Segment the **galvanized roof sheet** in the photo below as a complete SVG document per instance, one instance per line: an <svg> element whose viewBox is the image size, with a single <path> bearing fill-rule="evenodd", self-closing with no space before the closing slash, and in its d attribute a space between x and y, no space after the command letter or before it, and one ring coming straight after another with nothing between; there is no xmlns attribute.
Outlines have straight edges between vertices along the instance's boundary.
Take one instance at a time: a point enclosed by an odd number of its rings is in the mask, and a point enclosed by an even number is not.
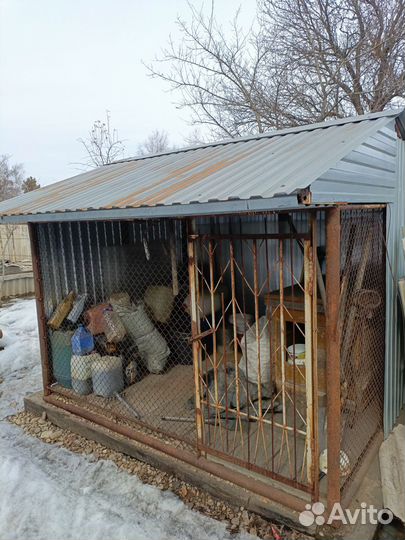
<svg viewBox="0 0 405 540"><path fill-rule="evenodd" d="M268 199L281 194L288 195L308 186L368 137L386 125L400 113L394 110L386 112L274 132L258 136L219 142L156 155L124 160L92 170L0 203L0 216L25 216L21 221L30 221L29 216L46 213L102 210L179 205L217 201L245 200L259 198Z"/></svg>

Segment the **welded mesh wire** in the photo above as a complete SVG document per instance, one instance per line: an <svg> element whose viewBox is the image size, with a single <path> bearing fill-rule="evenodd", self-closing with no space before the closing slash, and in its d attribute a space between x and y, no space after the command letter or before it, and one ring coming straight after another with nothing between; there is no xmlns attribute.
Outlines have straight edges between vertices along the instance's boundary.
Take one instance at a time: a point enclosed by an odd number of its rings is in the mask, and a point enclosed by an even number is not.
<svg viewBox="0 0 405 540"><path fill-rule="evenodd" d="M383 420L384 372L385 342L385 266L386 262L384 236L385 232L385 213L383 209L358 209L341 211L341 301L340 314L341 334L341 406L342 424L341 447L341 474L342 490L349 485L366 454L376 434L382 429Z"/></svg>
<svg viewBox="0 0 405 540"><path fill-rule="evenodd" d="M83 407L129 421L134 421L195 442L194 385L190 339L191 327L187 306L188 288L188 266L185 222L164 220L137 222L91 222L51 223L38 226L37 237L47 325L52 390L70 400L76 400Z"/></svg>

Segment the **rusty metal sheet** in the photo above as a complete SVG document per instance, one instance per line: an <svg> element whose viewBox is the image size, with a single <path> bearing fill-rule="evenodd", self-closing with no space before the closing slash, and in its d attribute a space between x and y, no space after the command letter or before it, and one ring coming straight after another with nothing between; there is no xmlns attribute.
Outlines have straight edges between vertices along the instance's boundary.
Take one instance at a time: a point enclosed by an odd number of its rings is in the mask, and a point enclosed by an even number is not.
<svg viewBox="0 0 405 540"><path fill-rule="evenodd" d="M342 160L349 155L369 137L374 136L400 114L397 110L382 113L283 130L249 138L235 139L149 156L128 159L95 169L0 203L0 216L21 216L21 222L30 221L29 216L40 214L73 212L162 206L173 206L173 213L177 214L175 205L188 205L195 202L206 204L215 201L261 199L270 199L277 195L290 195L322 178ZM370 187L365 184L364 189L370 191Z"/></svg>

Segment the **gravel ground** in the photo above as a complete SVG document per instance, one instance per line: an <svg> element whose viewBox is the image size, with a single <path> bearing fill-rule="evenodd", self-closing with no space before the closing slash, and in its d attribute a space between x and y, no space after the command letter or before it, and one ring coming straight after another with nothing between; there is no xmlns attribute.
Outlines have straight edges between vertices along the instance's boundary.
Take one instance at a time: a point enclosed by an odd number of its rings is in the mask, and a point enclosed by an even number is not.
<svg viewBox="0 0 405 540"><path fill-rule="evenodd" d="M266 540L283 538L304 540L309 537L301 533L270 522L242 507L235 507L213 497L207 493L178 479L174 476L159 470L147 464L108 448L99 443L84 438L70 431L59 428L47 420L45 416L39 417L26 412L21 412L8 418L10 422L20 427L28 434L38 438L47 443L62 447L79 454L91 455L98 459L105 459L113 461L119 468L138 477L143 483L153 485L162 490L169 490L174 493L190 508L217 520L227 522L227 529L234 534L243 530Z"/></svg>

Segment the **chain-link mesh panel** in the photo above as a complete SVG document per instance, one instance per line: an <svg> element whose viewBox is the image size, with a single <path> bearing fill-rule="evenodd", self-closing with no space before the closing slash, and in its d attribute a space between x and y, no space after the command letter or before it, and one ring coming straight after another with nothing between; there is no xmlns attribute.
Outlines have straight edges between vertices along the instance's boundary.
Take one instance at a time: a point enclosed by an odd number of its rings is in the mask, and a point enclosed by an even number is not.
<svg viewBox="0 0 405 540"><path fill-rule="evenodd" d="M149 427L156 432L161 431L195 443L194 383L190 340L191 326L187 305L188 291L188 264L185 222L172 220L140 222L88 222L47 224L38 226L39 255L43 285L48 334L50 366L53 381L52 390L66 400L73 400L89 410Z"/></svg>
<svg viewBox="0 0 405 540"><path fill-rule="evenodd" d="M381 209L357 209L341 211L341 298L340 313L341 335L341 417L342 421L341 456L342 489L346 489L350 483L377 433L382 429L383 417L385 338L385 211Z"/></svg>
<svg viewBox="0 0 405 540"><path fill-rule="evenodd" d="M195 235L187 238L186 223L182 220L49 223L36 226L46 321L52 393L59 399L118 422L135 426L154 436L162 434L168 445L193 445L236 464L308 491L314 487L318 456L313 455L315 434L312 403L319 402L320 409L325 409L325 322L324 303L318 297L315 321L312 314L313 285L316 281L309 212L298 212L284 215L272 214L240 217L202 218L195 222ZM198 370L194 371L191 338L192 296L189 292L189 267L194 278L194 294L197 307L194 344L198 342ZM324 267L325 241L324 214L319 211L317 223L319 273ZM318 367L318 388L313 387L313 371ZM202 429L199 434L196 410L201 413Z"/></svg>

